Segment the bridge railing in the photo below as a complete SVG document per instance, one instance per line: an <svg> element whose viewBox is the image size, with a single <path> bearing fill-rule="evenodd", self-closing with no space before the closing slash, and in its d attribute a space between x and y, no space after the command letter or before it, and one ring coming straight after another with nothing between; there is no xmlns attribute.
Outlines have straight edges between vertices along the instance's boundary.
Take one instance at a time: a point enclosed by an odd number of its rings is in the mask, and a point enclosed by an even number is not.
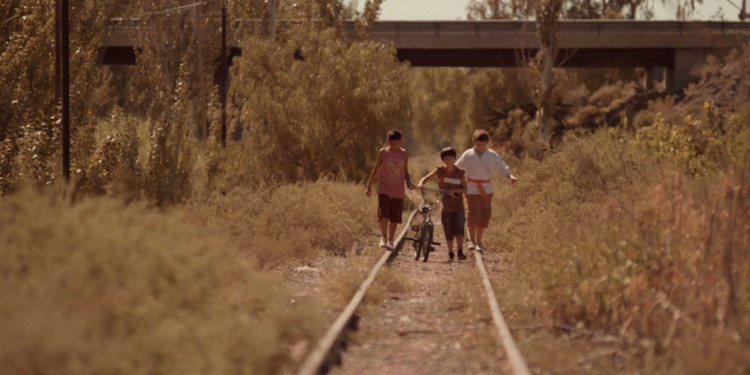
<svg viewBox="0 0 750 375"><path fill-rule="evenodd" d="M565 33L673 33L681 34L700 33L750 33L750 22L732 21L644 21L622 20L565 20L560 22L560 32ZM377 21L373 26L370 32L381 34L417 33L445 34L460 33L536 33L536 23L531 21L497 20L495 21ZM143 22L137 18L112 18L108 25L110 29L129 29L138 28ZM262 23L261 19L235 19L232 23L235 28L242 27L259 28ZM353 31L355 27L354 21L344 21L344 31ZM283 20L278 22L282 28L294 23L304 21L289 21Z"/></svg>
<svg viewBox="0 0 750 375"><path fill-rule="evenodd" d="M661 33L680 34L703 33L743 33L750 34L750 22L696 21L633 21L611 20L595 20L589 21L578 20L574 21L560 21L560 33L595 33L599 34L610 33ZM531 21L388 21L378 21L372 26L371 34L402 34L419 33L442 34L482 34L505 33L536 33L536 23Z"/></svg>

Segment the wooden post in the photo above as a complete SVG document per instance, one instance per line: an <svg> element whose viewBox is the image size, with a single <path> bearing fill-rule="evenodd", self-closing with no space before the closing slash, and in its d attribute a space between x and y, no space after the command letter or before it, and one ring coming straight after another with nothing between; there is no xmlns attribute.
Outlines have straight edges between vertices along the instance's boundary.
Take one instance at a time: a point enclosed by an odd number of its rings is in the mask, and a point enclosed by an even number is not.
<svg viewBox="0 0 750 375"><path fill-rule="evenodd" d="M56 6L55 11L55 105L59 105L61 94L61 48L62 48L61 43L61 10L62 2L59 0L57 0L55 6Z"/></svg>
<svg viewBox="0 0 750 375"><path fill-rule="evenodd" d="M69 0L57 0L60 24L60 32L59 30L60 40L59 59L60 63L62 111L62 161L63 175L68 182L70 178L70 92L69 88L70 84L69 65L69 55L70 51L69 40Z"/></svg>
<svg viewBox="0 0 750 375"><path fill-rule="evenodd" d="M227 88L228 69L226 39L227 19L226 4L222 9L222 26L221 39L222 37L221 46L221 81L220 85L221 97L220 96L221 104L221 134L222 146L226 147L227 126L226 121Z"/></svg>

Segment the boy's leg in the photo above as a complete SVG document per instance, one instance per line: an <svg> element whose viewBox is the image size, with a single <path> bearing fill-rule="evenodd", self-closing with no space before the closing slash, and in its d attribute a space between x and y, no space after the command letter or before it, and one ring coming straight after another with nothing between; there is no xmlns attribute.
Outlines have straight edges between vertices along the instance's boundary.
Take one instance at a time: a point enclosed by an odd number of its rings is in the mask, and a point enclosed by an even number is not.
<svg viewBox="0 0 750 375"><path fill-rule="evenodd" d="M383 238L387 238L387 232L388 224L389 222L387 217L385 218L380 218L379 221L381 229L382 236Z"/></svg>
<svg viewBox="0 0 750 375"><path fill-rule="evenodd" d="M441 220L448 249L450 255L453 251L454 227L455 227L454 218L452 213L446 212L441 212Z"/></svg>
<svg viewBox="0 0 750 375"><path fill-rule="evenodd" d="M387 247L387 235L388 223L391 209L390 198L386 195L382 194L378 194L378 220L380 225L381 233L381 237L379 245L380 247L385 248Z"/></svg>
<svg viewBox="0 0 750 375"><path fill-rule="evenodd" d="M393 240L395 235L396 229L398 225L398 223L394 222L389 222L388 235L388 240Z"/></svg>
<svg viewBox="0 0 750 375"><path fill-rule="evenodd" d="M395 245L393 242L397 226L402 220L403 199L394 198L390 198L391 209L389 215L388 219L389 223L388 233L387 248L393 249Z"/></svg>
<svg viewBox="0 0 750 375"><path fill-rule="evenodd" d="M476 224L476 233L474 238L476 239L476 244L482 245L480 250L484 250L482 241L484 232L488 226L492 216L491 206L491 202L493 195L490 193L488 198L483 200L481 206L481 214L479 220Z"/></svg>
<svg viewBox="0 0 750 375"><path fill-rule="evenodd" d="M457 251L459 260L465 260L466 258L463 252L464 231L466 218L464 211L455 212L454 232L457 242Z"/></svg>
<svg viewBox="0 0 750 375"><path fill-rule="evenodd" d="M471 242L469 249L473 249L478 241L476 234L478 225L481 221L482 209L482 202L483 198L479 195L466 195L467 203L467 216L466 220L468 224L469 238Z"/></svg>

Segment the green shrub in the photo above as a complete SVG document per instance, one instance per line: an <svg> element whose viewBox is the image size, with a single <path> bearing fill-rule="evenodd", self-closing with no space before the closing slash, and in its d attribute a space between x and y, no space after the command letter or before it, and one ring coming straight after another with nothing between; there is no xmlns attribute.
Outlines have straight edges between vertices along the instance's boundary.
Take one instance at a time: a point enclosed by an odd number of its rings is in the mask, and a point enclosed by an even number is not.
<svg viewBox="0 0 750 375"><path fill-rule="evenodd" d="M722 115L714 104L710 102L705 102L702 119L696 119L689 115L681 121L674 124L666 122L660 114L656 114L651 125L638 128L634 141L644 145L660 157L670 160L686 172L695 175L704 175L737 162L749 145L743 143L744 139L741 133L748 132L746 121L736 114Z"/></svg>

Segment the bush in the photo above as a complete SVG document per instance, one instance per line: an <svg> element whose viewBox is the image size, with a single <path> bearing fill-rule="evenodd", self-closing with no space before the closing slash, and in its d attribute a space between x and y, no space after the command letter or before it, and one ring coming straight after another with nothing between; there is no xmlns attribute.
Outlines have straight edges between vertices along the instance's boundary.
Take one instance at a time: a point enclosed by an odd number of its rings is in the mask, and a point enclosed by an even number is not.
<svg viewBox="0 0 750 375"><path fill-rule="evenodd" d="M388 130L404 126L408 123L409 105L406 95L407 67L396 60L395 49L370 42L347 43L337 38L335 29L317 30L312 21L286 31L284 42L278 44L255 38L242 41L243 51L247 51L233 71L237 80L244 84L233 86L232 92L236 101L242 103L236 109L236 118L242 130L245 157L254 160L259 170L250 172L273 182L292 182L315 179L328 175L359 181L367 176L379 147L383 144ZM258 178L253 177L244 183L251 184Z"/></svg>
<svg viewBox="0 0 750 375"><path fill-rule="evenodd" d="M326 313L318 302L290 297L277 277L258 270L251 258L236 245L225 239L215 227L195 222L185 211L175 209L161 214L147 209L141 204L126 206L107 198L91 199L72 205L56 195L24 193L0 200L0 310L4 320L0 333L0 373L27 374L53 371L60 374L232 373L249 374L276 373L292 363L290 348L301 341L314 339L325 329Z"/></svg>
<svg viewBox="0 0 750 375"><path fill-rule="evenodd" d="M568 140L561 150L540 163L526 163L517 170L519 177L518 189L499 189L495 210L504 216L495 220L488 234L489 241L509 250L509 260L514 266L509 275L513 282L543 294L544 303L538 307L559 322L582 325L613 334L649 354L666 353L679 364L686 364L689 355L715 344L725 349L724 354L715 353L717 360L703 365L702 369L739 371L748 364L747 346L742 344L750 323L750 286L749 277L750 221L746 218L750 201L750 174L739 166L705 180L692 180L660 163L646 150L636 144L611 138L603 131L590 137ZM698 368L677 366L688 373L699 373Z"/></svg>
<svg viewBox="0 0 750 375"><path fill-rule="evenodd" d="M705 102L702 119L696 119L689 115L681 121L674 124L666 122L660 114L655 115L652 125L639 128L634 141L647 147L660 157L669 160L688 173L695 175L704 175L737 162L749 145L744 143L743 132L748 133L747 126L742 125L747 122L735 113L724 117L712 102Z"/></svg>
<svg viewBox="0 0 750 375"><path fill-rule="evenodd" d="M242 248L249 249L262 266L271 267L293 260L300 262L310 261L324 252L341 256L375 227L376 199L367 199L361 186L324 180L313 183L293 184L263 187L256 190L238 188L225 195L215 194L202 201L196 200L191 203L196 217L225 229L229 236L240 243Z"/></svg>

